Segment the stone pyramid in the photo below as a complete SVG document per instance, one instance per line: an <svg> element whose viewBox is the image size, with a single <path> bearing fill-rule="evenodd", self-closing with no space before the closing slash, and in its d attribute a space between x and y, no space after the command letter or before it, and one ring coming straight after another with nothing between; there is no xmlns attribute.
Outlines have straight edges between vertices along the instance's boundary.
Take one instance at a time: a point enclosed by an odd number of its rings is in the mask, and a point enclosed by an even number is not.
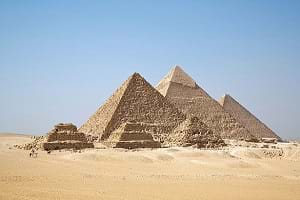
<svg viewBox="0 0 300 200"><path fill-rule="evenodd" d="M113 131L109 137L105 142L106 145L110 147L119 148L125 148L129 149L140 148L157 148L161 147L161 146L160 142L156 141L154 141L152 135L154 134L152 131L148 129L148 125L143 123L124 122L120 127Z"/></svg>
<svg viewBox="0 0 300 200"><path fill-rule="evenodd" d="M85 134L77 131L77 127L74 125L70 123L68 124L60 123L56 125L55 125L53 130L50 131L42 144L42 148L45 150L49 150L70 149L77 149L92 148L94 147L93 143L88 142L88 139L87 139Z"/></svg>
<svg viewBox="0 0 300 200"><path fill-rule="evenodd" d="M196 116L202 121L211 129L217 134L220 134L222 138L236 139L243 140L255 140L255 137L242 125L235 120L229 113L225 112L221 105L206 93L202 88L198 86L196 82L188 75L178 66L175 66L159 83L155 88L172 103L181 111L189 117Z"/></svg>
<svg viewBox="0 0 300 200"><path fill-rule="evenodd" d="M249 130L251 134L260 139L265 138L276 138L280 140L281 140L279 136L277 135L269 128L244 107L233 98L229 95L224 95L220 100L219 102L224 109L226 111L232 115L237 121L243 125Z"/></svg>
<svg viewBox="0 0 300 200"><path fill-rule="evenodd" d="M128 122L135 123L143 123L148 124L148 129L151 129L154 134L153 136L155 140L164 143L166 137L171 137L172 130L173 130L182 122L186 119L186 116L170 103L141 76L137 73L135 73L129 77L117 91L107 100L105 104L98 109L79 130L89 135L99 135L102 140L108 139L112 132L118 128L124 123Z"/></svg>

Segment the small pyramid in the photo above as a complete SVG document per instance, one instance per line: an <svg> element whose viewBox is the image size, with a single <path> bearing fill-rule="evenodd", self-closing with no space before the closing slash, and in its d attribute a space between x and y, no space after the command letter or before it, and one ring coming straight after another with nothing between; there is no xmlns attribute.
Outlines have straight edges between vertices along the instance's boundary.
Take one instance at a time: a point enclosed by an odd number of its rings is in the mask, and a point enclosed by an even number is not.
<svg viewBox="0 0 300 200"><path fill-rule="evenodd" d="M98 109L95 114L90 117L86 123L82 125L79 131L92 135L98 135L103 140L108 139L112 132L119 128L123 123L130 122L149 123L149 127L155 130L153 136L156 141L160 141L163 143L165 139L171 135L172 130L185 120L186 116L170 103L141 76L137 73L135 73L129 77L117 91L107 100L105 104Z"/></svg>
<svg viewBox="0 0 300 200"><path fill-rule="evenodd" d="M210 97L208 93L198 86L197 83L178 66L174 67L163 80L162 79L156 87L156 89L172 103L181 111L189 117L197 117L206 124L209 128L213 130L215 134L220 134L222 138L245 140L255 140L255 137L242 125L235 120L231 115L224 111L221 105L211 97Z"/></svg>
<svg viewBox="0 0 300 200"><path fill-rule="evenodd" d="M152 136L154 133L150 130L148 129L148 125L143 123L131 122L125 122L117 129L112 132L110 136L105 142L106 145L110 147L117 148L135 149L136 148L157 148L161 147L161 146L160 142L156 141L154 141Z"/></svg>
<svg viewBox="0 0 300 200"><path fill-rule="evenodd" d="M246 127L252 135L259 139L266 138L276 138L280 140L281 140L279 136L275 133L262 122L257 118L249 111L233 98L229 95L227 94L221 98L219 102L224 109L226 111L232 115L237 121Z"/></svg>
<svg viewBox="0 0 300 200"><path fill-rule="evenodd" d="M45 150L49 150L70 149L77 149L92 148L94 147L93 143L90 143L86 137L85 133L79 132L77 131L77 127L71 123L66 124L62 123L58 123L60 124L55 125L53 130L50 131L47 135L44 142L42 144L42 148Z"/></svg>

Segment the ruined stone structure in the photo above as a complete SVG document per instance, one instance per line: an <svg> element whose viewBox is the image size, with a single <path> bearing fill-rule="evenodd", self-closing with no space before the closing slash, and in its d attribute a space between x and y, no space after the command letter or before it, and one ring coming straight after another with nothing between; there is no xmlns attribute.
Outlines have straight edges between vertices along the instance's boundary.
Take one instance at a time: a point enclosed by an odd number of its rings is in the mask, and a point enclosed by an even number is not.
<svg viewBox="0 0 300 200"><path fill-rule="evenodd" d="M168 138L170 139L169 143L174 144L180 144L180 146L188 146L197 145L198 148L216 148L221 147L225 145L224 142L218 134L214 134L212 130L207 127L207 125L202 122L196 117L192 117L187 119L174 130L174 137Z"/></svg>
<svg viewBox="0 0 300 200"><path fill-rule="evenodd" d="M129 79L125 81L121 87L108 99L106 103L97 110L79 130L87 134L100 135L102 141L107 144L113 144L109 146L119 147L122 146L127 148L146 147L157 147L157 143L152 141L158 141L165 146L174 145L182 145L182 142L174 139L174 130L186 120L186 115L180 111L164 97L143 78L138 73L134 73Z"/></svg>
<svg viewBox="0 0 300 200"><path fill-rule="evenodd" d="M94 147L93 143L89 143L84 133L80 132L77 131L77 127L75 125L71 124L65 124L62 123L55 125L54 129L49 132L46 138L46 140L42 145L43 149L48 150L69 149L75 149L92 148Z"/></svg>
<svg viewBox="0 0 300 200"><path fill-rule="evenodd" d="M153 126L143 123L129 122L124 122L120 127L113 131L109 137L105 142L106 145L110 147L119 148L125 148L129 149L140 148L157 148L161 147L161 146L160 142L156 141L154 141L152 136L154 133L152 128Z"/></svg>
<svg viewBox="0 0 300 200"><path fill-rule="evenodd" d="M250 112L229 95L225 95L219 101L220 105L224 108L224 110L231 114L236 120L247 128L250 132L252 134L258 138L260 139L267 138L275 138L279 140L281 140L279 136L275 133L262 122L257 118Z"/></svg>
<svg viewBox="0 0 300 200"><path fill-rule="evenodd" d="M235 120L232 116L223 110L222 106L205 92L202 88L198 86L196 82L178 66L177 66L171 70L168 75L161 80L157 86L156 89L172 103L181 111L189 117L197 117L206 124L209 128L213 130L215 134L220 134L222 138L254 141L255 137L242 125Z"/></svg>
<svg viewBox="0 0 300 200"><path fill-rule="evenodd" d="M30 138L34 141L31 141L31 142L19 145L15 145L13 146L19 149L28 150L34 149L36 150L43 149L42 145L45 141L45 136L33 136Z"/></svg>
<svg viewBox="0 0 300 200"><path fill-rule="evenodd" d="M87 140L84 134L79 132L77 132L77 127L74 125L70 123L71 124L65 124L61 123L56 125L55 125L54 129L52 129L49 133L47 137L47 142L60 141L69 141L73 140L76 141L87 142Z"/></svg>

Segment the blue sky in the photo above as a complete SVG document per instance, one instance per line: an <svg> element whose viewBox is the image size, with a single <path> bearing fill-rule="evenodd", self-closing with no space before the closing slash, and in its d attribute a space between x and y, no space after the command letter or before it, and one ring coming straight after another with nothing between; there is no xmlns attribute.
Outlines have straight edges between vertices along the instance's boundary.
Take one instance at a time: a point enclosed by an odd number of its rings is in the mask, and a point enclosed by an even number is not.
<svg viewBox="0 0 300 200"><path fill-rule="evenodd" d="M45 1L29 1L0 0L0 132L12 132L42 134L48 131L58 122L72 122L79 126L98 108L129 75L136 71L143 75L153 86L176 64L180 65L213 97L217 99L225 93L229 93L281 136L285 138L300 138L300 23L300 1L248 1L244 0L236 1L96 1L85 1Z"/></svg>

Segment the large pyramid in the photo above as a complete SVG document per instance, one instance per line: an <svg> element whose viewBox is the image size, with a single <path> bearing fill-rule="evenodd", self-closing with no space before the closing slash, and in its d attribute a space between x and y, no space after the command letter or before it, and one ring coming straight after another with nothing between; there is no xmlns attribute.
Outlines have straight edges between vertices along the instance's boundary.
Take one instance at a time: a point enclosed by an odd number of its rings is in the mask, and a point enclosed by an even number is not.
<svg viewBox="0 0 300 200"><path fill-rule="evenodd" d="M255 138L244 126L239 123L228 113L223 110L222 106L205 92L202 88L198 86L196 82L178 66L175 66L159 83L156 88L159 92L184 113L189 117L196 116L217 134L220 134L222 138L236 139L243 140L255 140Z"/></svg>
<svg viewBox="0 0 300 200"><path fill-rule="evenodd" d="M86 123L82 125L79 131L86 133L84 134L96 135L100 136L102 140L108 139L111 133L123 124L127 122L132 123L142 123L147 124L147 129L152 130L149 132L154 132L153 138L157 141L164 142L167 137L171 137L172 130L185 120L186 116L170 103L142 77L137 73L135 73L129 77L117 91L107 100L105 104L98 109L95 114L90 117Z"/></svg>
<svg viewBox="0 0 300 200"><path fill-rule="evenodd" d="M237 121L243 125L249 130L251 134L260 139L263 138L276 138L280 140L280 137L277 135L269 128L244 107L229 95L224 95L220 100L219 102L224 109L226 111L232 115Z"/></svg>

